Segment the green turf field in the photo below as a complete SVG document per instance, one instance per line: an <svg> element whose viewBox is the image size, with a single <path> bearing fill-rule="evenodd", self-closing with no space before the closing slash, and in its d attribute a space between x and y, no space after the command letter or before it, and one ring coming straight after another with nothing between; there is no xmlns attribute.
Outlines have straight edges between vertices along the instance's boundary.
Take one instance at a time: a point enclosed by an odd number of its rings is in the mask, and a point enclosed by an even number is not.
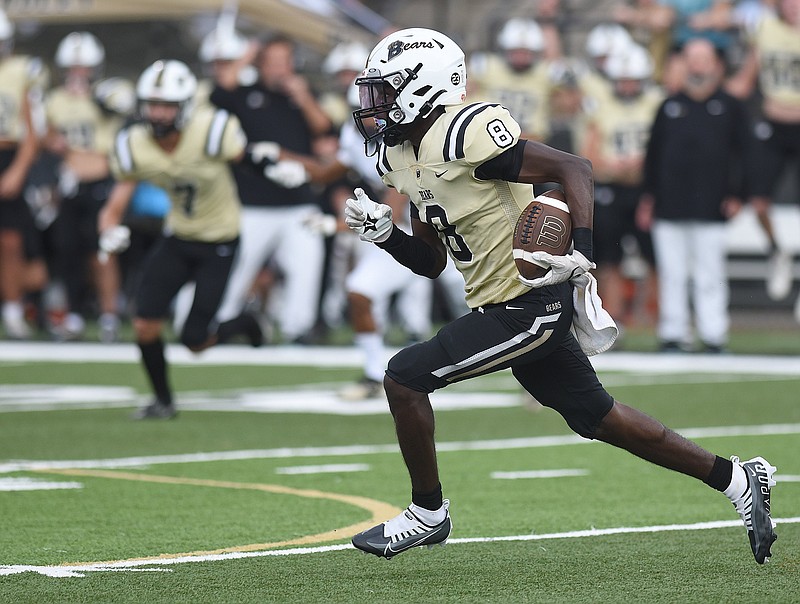
<svg viewBox="0 0 800 604"><path fill-rule="evenodd" d="M129 413L147 392L132 346L68 348L92 352L66 361L32 348L15 359L14 348L0 350L0 602L753 602L800 602L800 365L796 358L686 355L678 358L610 353L596 358L601 378L614 396L651 414L720 455L763 456L779 468L772 504L779 537L770 563L759 567L753 560L744 529L728 500L697 481L657 468L609 446L577 439L553 411L527 407L509 374L501 373L450 387L436 399L440 467L446 496L450 498L454 532L447 547L409 551L388 562L351 549L348 537L408 505L410 488L384 401L340 404L334 391L360 374L349 353L303 351L297 360L230 347L203 363L176 359L172 374L181 413L176 420L151 423L130 421ZM126 351L119 359L104 351Z"/></svg>

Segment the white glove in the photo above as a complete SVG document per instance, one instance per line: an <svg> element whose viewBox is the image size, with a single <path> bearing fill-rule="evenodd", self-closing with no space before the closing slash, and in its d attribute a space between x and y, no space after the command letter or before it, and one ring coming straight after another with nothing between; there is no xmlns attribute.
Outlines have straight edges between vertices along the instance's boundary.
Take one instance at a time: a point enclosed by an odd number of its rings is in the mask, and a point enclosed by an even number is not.
<svg viewBox="0 0 800 604"><path fill-rule="evenodd" d="M99 240L99 246L98 259L103 263L107 262L110 254L118 254L126 250L130 244L130 230L128 226L121 225L105 229L100 235Z"/></svg>
<svg viewBox="0 0 800 604"><path fill-rule="evenodd" d="M363 189L357 188L354 192L356 199L347 198L344 212L346 225L358 234L361 240L376 243L385 242L390 236L393 226L391 209L388 205L376 203L367 196Z"/></svg>
<svg viewBox="0 0 800 604"><path fill-rule="evenodd" d="M561 256L554 256L548 253L539 251L531 253L531 258L535 263L550 267L547 273L542 277L530 280L518 275L518 278L522 283L532 288L537 288L565 282L596 268L595 264L587 259L581 252L574 250L572 254Z"/></svg>
<svg viewBox="0 0 800 604"><path fill-rule="evenodd" d="M327 236L333 235L337 229L337 221L335 216L317 211L312 211L303 217L302 222L303 226L315 233Z"/></svg>
<svg viewBox="0 0 800 604"><path fill-rule="evenodd" d="M309 178L303 165L299 162L295 160L283 160L275 164L267 166L264 170L264 176L284 188L291 189L299 187L307 182Z"/></svg>
<svg viewBox="0 0 800 604"><path fill-rule="evenodd" d="M253 163L258 164L266 160L272 163L276 163L278 161L280 154L280 144L273 142L265 141L263 142L255 142L248 145L248 153Z"/></svg>

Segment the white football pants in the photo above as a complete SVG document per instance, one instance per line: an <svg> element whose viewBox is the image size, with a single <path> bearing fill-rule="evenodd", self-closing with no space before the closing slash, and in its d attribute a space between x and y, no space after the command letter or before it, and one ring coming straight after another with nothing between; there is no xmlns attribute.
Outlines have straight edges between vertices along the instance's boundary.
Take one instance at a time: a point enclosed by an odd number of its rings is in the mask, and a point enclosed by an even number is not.
<svg viewBox="0 0 800 604"><path fill-rule="evenodd" d="M242 311L250 289L258 272L271 257L283 273L282 300L276 318L284 341L290 341L309 332L316 323L325 253L323 237L302 225L302 220L307 214L318 210L312 203L298 206L284 207L265 207L243 206L241 217L241 240L238 254L217 317L220 322L232 319Z"/></svg>
<svg viewBox="0 0 800 604"><path fill-rule="evenodd" d="M726 265L725 223L712 222L656 220L652 231L659 286L659 313L658 336L660 340L691 343L692 339L690 300L694 310L697 334L704 344L721 346L727 343L729 324L729 288Z"/></svg>

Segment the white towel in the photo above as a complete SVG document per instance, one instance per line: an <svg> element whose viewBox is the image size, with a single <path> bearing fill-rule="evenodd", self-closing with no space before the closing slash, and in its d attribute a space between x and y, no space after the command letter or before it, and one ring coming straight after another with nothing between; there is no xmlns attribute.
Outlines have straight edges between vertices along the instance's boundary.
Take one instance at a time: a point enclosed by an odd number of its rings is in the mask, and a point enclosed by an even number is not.
<svg viewBox="0 0 800 604"><path fill-rule="evenodd" d="M594 276L588 272L572 279L574 310L572 325L571 329L585 354L592 356L610 349L618 337L619 331L612 317L602 306L602 302L597 292L597 282Z"/></svg>

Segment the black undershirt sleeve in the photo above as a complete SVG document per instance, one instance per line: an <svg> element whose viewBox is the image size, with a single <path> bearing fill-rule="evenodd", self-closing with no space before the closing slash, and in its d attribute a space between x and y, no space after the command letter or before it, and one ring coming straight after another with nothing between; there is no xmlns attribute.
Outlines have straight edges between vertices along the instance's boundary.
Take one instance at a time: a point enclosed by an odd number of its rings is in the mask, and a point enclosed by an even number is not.
<svg viewBox="0 0 800 604"><path fill-rule="evenodd" d="M409 235L394 225L388 240L375 244L390 254L396 261L410 269L414 273L422 276L431 277L432 269L436 266L438 259L436 252L423 240Z"/></svg>
<svg viewBox="0 0 800 604"><path fill-rule="evenodd" d="M521 170L526 140L520 139L516 144L499 155L485 162L476 168L475 173L476 178L483 180L503 180L511 182L518 182L519 175Z"/></svg>

